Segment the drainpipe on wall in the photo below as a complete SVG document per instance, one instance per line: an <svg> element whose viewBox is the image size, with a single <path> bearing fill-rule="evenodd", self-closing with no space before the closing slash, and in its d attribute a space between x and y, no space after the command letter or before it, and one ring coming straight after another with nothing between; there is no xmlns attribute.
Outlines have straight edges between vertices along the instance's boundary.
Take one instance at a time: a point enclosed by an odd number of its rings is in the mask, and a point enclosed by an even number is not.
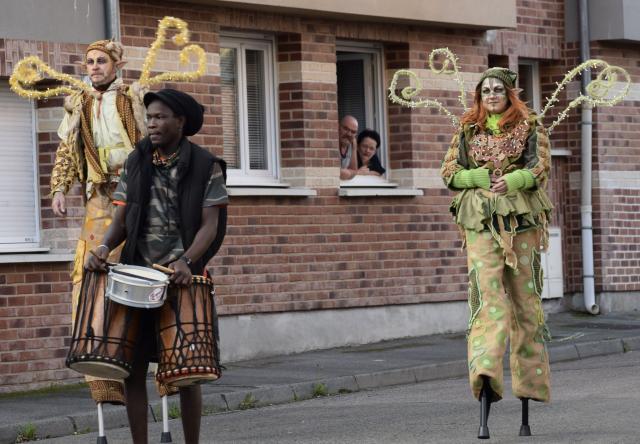
<svg viewBox="0 0 640 444"><path fill-rule="evenodd" d="M582 107L581 138L581 229L583 272L583 288L584 304L586 311L594 315L599 313L599 307L595 301L594 266L592 215L592 106L584 101ZM579 0L578 7L579 11L580 47L581 62L587 61L590 57L589 21L588 10L588 0ZM590 69L585 69L582 75L582 93L586 94L586 88L591 78Z"/></svg>
<svg viewBox="0 0 640 444"><path fill-rule="evenodd" d="M115 40L120 42L120 21L119 0L105 0L104 4L105 8L105 18L106 38Z"/></svg>

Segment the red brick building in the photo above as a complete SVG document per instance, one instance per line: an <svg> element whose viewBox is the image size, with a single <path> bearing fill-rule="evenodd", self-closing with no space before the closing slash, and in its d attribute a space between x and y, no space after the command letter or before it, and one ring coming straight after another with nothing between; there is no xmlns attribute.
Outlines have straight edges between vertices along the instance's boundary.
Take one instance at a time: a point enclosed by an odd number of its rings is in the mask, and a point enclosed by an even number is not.
<svg viewBox="0 0 640 444"><path fill-rule="evenodd" d="M230 197L228 236L212 267L221 318L223 358L228 360L447 331L462 331L466 326L466 263L458 233L447 211L452 195L443 187L437 171L453 131L448 119L432 110L402 108L387 101L387 87L396 69L412 68L424 82L424 97L439 98L451 111L461 114L456 83L429 72L427 59L432 48L448 47L459 56L461 73L470 91L488 65L507 66L520 72L520 85L532 107L539 109L566 72L580 61L575 35L577 8L575 2L559 0L490 0L481 6L470 0L453 9L447 1L400 0L381 6L358 0L349 2L273 1L114 2L57 0L46 4L50 11L26 11L20 1L11 1L0 21L0 200L4 209L0 215L0 392L28 389L78 376L63 366L70 332L70 282L68 276L83 212L80 195L75 189L67 219L53 218L47 187L58 141L56 130L62 115L61 98L31 103L10 92L7 79L18 60L33 53L61 72L80 75L85 44L119 31L129 62L122 73L127 83L136 80L160 18L169 14L188 21L192 40L207 52L207 74L195 83L170 85L195 95L206 107L205 126L193 140L228 160L230 168L228 186ZM595 285L602 310L637 309L640 305L640 249L638 160L640 153L640 38L632 26L621 26L615 35L592 33L591 55L626 68L633 78L630 96L618 107L597 109L593 113L593 198ZM551 250L546 259L548 304L551 309L580 304L582 265L580 226L580 136L578 110L552 133L553 160L552 197L557 207L553 221ZM375 127L382 134L380 156L387 171L385 178L339 182L338 119L346 113L357 115L362 127ZM599 22L638 13L636 5L612 0L602 14L602 0L590 0ZM168 43L159 58L157 70L178 70L178 48ZM577 80L562 94L556 113L578 92Z"/></svg>

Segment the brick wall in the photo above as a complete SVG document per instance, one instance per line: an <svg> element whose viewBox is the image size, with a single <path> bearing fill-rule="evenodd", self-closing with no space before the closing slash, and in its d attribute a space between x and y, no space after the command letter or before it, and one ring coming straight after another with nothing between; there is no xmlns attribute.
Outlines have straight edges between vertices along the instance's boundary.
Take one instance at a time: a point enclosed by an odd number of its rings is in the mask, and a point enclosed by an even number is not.
<svg viewBox="0 0 640 444"><path fill-rule="evenodd" d="M46 383L69 379L78 375L64 367L64 360L68 351L69 337L71 332L69 295L71 287L68 278L69 269L68 264L0 264L0 393L17 388L25 389L34 388Z"/></svg>
<svg viewBox="0 0 640 444"><path fill-rule="evenodd" d="M640 188L638 177L640 167L637 161L640 155L640 99L634 87L628 100L613 108L598 108L593 112L594 128L593 138L594 168L598 175L594 180L594 240L596 276L596 292L640 291ZM640 47L634 45L599 42L591 46L591 57L606 59L609 63L624 67L630 73L634 85L640 83L640 68L637 62L640 58Z"/></svg>

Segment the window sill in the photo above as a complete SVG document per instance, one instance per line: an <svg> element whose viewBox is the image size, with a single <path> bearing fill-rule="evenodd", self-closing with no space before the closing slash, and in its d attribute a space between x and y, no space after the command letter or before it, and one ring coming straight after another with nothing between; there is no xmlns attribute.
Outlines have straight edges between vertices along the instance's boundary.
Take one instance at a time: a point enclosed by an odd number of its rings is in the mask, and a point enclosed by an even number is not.
<svg viewBox="0 0 640 444"><path fill-rule="evenodd" d="M379 196L383 197L388 196L394 196L399 197L404 196L408 197L423 196L424 192L420 189L408 188L365 188L364 187L350 188L341 187L339 190L338 195L342 197L370 197Z"/></svg>
<svg viewBox="0 0 640 444"><path fill-rule="evenodd" d="M353 187L364 188L372 188L376 187L389 188L397 188L399 184L387 181L388 180L384 178L379 176L371 176L357 175L353 178L348 180L340 180L340 188L349 188Z"/></svg>
<svg viewBox="0 0 640 444"><path fill-rule="evenodd" d="M63 262L73 262L74 258L74 254L69 252L51 252L43 248L41 253L37 253L32 251L28 252L23 252L1 253L0 256L0 264L17 263L40 263Z"/></svg>
<svg viewBox="0 0 640 444"><path fill-rule="evenodd" d="M264 187L246 187L228 186L227 191L229 196L281 196L306 197L317 196L317 191L309 188L297 187L284 188Z"/></svg>
<svg viewBox="0 0 640 444"><path fill-rule="evenodd" d="M567 157L571 155L571 151L568 149L551 149L551 155L554 156L567 156Z"/></svg>

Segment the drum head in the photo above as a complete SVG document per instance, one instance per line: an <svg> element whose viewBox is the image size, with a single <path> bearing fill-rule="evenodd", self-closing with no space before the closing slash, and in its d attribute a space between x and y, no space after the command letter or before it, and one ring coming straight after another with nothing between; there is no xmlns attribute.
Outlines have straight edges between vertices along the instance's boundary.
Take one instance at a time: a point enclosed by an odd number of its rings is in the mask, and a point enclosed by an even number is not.
<svg viewBox="0 0 640 444"><path fill-rule="evenodd" d="M160 271L151 268L132 265L125 265L119 264L110 268L110 273L113 274L124 282L130 281L137 284L136 279L139 279L143 281L158 283L168 283L169 279L168 275Z"/></svg>
<svg viewBox="0 0 640 444"><path fill-rule="evenodd" d="M166 297L166 291L169 280L167 275L156 270L144 267L131 265L117 265L110 269L108 276L106 296L110 299L121 304L133 307L150 309L162 306Z"/></svg>
<svg viewBox="0 0 640 444"><path fill-rule="evenodd" d="M90 361L83 361L81 362L76 362L69 365L70 368L80 373L87 375L101 378L116 379L124 379L129 376L129 372L123 368L113 364L109 363Z"/></svg>

